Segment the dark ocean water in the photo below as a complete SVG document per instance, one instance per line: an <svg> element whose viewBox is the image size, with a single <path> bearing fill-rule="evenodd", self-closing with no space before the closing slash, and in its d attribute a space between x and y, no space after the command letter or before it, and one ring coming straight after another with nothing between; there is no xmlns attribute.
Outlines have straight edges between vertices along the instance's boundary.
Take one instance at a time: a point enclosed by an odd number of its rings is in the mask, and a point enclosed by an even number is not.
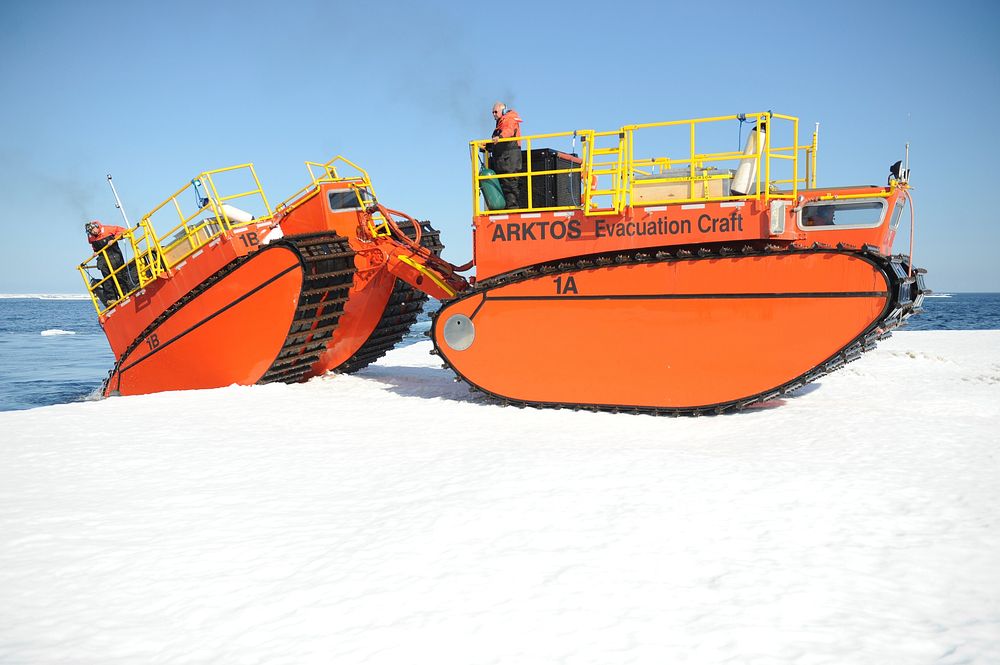
<svg viewBox="0 0 1000 665"><path fill-rule="evenodd" d="M957 294L938 294L925 298L923 312L910 318L902 330L969 330L1000 329L1000 293L959 293Z"/></svg>
<svg viewBox="0 0 1000 665"><path fill-rule="evenodd" d="M31 298L0 298L0 412L95 398L114 359L89 300ZM925 299L924 313L912 318L902 330L947 330L1000 329L1000 293L956 294ZM402 341L403 346L425 339L423 333L429 329L428 311L437 304L429 304L408 336Z"/></svg>

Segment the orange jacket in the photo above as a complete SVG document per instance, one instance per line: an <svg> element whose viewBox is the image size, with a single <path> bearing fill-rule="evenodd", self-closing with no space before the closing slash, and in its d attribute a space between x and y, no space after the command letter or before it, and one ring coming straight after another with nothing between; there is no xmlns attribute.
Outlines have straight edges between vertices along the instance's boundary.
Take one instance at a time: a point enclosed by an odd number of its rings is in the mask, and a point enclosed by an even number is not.
<svg viewBox="0 0 1000 665"><path fill-rule="evenodd" d="M521 136L520 125L523 121L514 109L509 109L496 120L496 127L492 135L494 138L508 138ZM521 140L514 142L504 142L504 145L509 146L516 145L521 147Z"/></svg>
<svg viewBox="0 0 1000 665"><path fill-rule="evenodd" d="M127 229L119 226L100 224L96 232L88 232L88 240L95 251L99 250L109 241L114 237L126 232Z"/></svg>

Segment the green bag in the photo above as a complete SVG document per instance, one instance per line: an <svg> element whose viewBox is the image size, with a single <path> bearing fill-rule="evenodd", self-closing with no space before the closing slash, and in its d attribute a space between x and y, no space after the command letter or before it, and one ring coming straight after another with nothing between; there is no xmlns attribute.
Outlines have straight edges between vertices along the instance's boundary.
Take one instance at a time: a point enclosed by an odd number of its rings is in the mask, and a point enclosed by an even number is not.
<svg viewBox="0 0 1000 665"><path fill-rule="evenodd" d="M493 210L504 209L506 206L506 202L500 186L500 181L497 179L489 179L485 180L480 180L480 188L483 194L488 210ZM495 171L482 166L479 173L479 177L486 176L495 175Z"/></svg>

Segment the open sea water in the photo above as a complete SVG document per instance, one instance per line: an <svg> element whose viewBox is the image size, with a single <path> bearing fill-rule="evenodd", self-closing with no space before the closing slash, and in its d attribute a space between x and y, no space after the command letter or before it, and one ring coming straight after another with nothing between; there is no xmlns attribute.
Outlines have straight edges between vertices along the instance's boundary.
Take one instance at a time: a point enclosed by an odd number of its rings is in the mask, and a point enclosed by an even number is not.
<svg viewBox="0 0 1000 665"><path fill-rule="evenodd" d="M0 297L0 412L98 398L101 385L114 361L108 342L97 322L94 308L89 300L52 296ZM925 299L924 312L912 318L901 330L951 330L1000 329L1000 293L959 293L936 295ZM438 304L431 301L401 345L407 345L423 339L430 326L428 312Z"/></svg>

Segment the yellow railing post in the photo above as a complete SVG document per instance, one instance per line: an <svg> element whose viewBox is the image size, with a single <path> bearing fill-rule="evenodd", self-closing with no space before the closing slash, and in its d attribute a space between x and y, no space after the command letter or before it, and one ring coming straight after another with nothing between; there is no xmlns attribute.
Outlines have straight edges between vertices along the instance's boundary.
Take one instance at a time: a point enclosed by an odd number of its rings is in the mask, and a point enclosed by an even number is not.
<svg viewBox="0 0 1000 665"><path fill-rule="evenodd" d="M793 199L797 198L799 175L798 167L799 161L799 127L798 118L794 118L793 127Z"/></svg>
<svg viewBox="0 0 1000 665"><path fill-rule="evenodd" d="M618 181L617 193L617 198L615 208L617 212L621 212L625 208L626 200L625 195L627 190L628 184L631 180L631 169L628 159L628 144L624 130L619 130L619 141L617 157L617 172L616 177Z"/></svg>
<svg viewBox="0 0 1000 665"><path fill-rule="evenodd" d="M593 138L592 132L588 135L586 131L580 131L581 145L581 204L585 213L590 208L592 169L592 147L591 142Z"/></svg>
<svg viewBox="0 0 1000 665"><path fill-rule="evenodd" d="M478 216L482 214L479 204L480 198L480 180L479 176L480 170L478 156L478 147L476 142L470 142L470 160L473 165L472 172L472 186L473 206L474 216Z"/></svg>
<svg viewBox="0 0 1000 665"><path fill-rule="evenodd" d="M690 154L689 169L690 177L688 189L689 191L689 198L694 199L694 186L693 179L695 164L696 149L695 142L695 121L693 120L689 122L690 140Z"/></svg>
<svg viewBox="0 0 1000 665"><path fill-rule="evenodd" d="M769 137L771 128L767 127L765 131L765 142L760 142L760 135L759 130L755 147L756 151L754 158L757 161L756 168L755 197L759 199L761 194L761 183L763 179L764 167L763 158L767 135ZM756 127L760 127L761 114L757 114L756 119Z"/></svg>
<svg viewBox="0 0 1000 665"><path fill-rule="evenodd" d="M633 131L631 127L626 126L622 128L625 134L626 150L627 157L625 169L626 168L627 181L624 195L627 205L631 206L633 201L633 193L635 176L634 161L634 152Z"/></svg>
<svg viewBox="0 0 1000 665"><path fill-rule="evenodd" d="M527 164L525 168L527 174L526 178L527 182L526 194L527 194L526 202L528 210L533 208L533 191L532 162L531 137L525 137L525 143L527 160Z"/></svg>
<svg viewBox="0 0 1000 665"><path fill-rule="evenodd" d="M770 177L771 155L770 149L771 143L771 138L774 131L771 115L768 113L767 130L765 133L765 144L764 149L766 153L765 176L763 182L759 182L758 185L763 185L764 193L764 202L767 203L770 197Z"/></svg>
<svg viewBox="0 0 1000 665"><path fill-rule="evenodd" d="M143 219L141 223L144 229L144 233L147 241L151 246L147 255L150 263L150 267L151 279L156 279L161 275L165 268L163 261L163 252L160 240L147 217ZM155 255L152 251L155 250Z"/></svg>

